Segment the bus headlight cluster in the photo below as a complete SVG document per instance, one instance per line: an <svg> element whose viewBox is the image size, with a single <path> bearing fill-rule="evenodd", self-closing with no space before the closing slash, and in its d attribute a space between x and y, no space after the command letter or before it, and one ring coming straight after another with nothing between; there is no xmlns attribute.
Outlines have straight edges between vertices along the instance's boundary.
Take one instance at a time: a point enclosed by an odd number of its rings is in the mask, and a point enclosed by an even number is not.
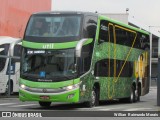
<svg viewBox="0 0 160 120"><path fill-rule="evenodd" d="M78 88L79 88L79 84L80 86L79 82L78 84L76 84L64 87L62 88L68 91L71 90Z"/></svg>
<svg viewBox="0 0 160 120"><path fill-rule="evenodd" d="M26 89L28 87L26 85L22 84L20 84L20 88L22 89Z"/></svg>

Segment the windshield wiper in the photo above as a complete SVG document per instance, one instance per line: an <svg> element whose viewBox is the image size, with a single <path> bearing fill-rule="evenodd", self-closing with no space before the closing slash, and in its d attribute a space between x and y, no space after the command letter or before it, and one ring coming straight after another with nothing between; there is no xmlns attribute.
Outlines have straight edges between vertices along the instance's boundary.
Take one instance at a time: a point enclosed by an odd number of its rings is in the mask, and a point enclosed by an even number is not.
<svg viewBox="0 0 160 120"><path fill-rule="evenodd" d="M73 79L75 76L76 75L69 75L71 76L63 75L63 77L69 80Z"/></svg>
<svg viewBox="0 0 160 120"><path fill-rule="evenodd" d="M40 78L36 76L38 75L34 75L29 73L24 73L22 74L23 78L28 79L29 79L33 78L31 79L35 78L33 79L37 78L35 79Z"/></svg>
<svg viewBox="0 0 160 120"><path fill-rule="evenodd" d="M54 75L49 75L51 78L56 79L60 79L58 80L65 79L69 80L74 78L76 76L74 75L67 75L61 74L56 76Z"/></svg>

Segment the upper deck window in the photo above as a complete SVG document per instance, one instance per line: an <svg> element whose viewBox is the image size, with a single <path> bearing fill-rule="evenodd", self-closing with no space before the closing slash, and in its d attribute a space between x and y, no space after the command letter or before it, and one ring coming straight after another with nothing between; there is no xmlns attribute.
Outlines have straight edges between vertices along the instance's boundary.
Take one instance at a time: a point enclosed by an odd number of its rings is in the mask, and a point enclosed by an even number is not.
<svg viewBox="0 0 160 120"><path fill-rule="evenodd" d="M77 15L38 15L36 16L32 16L27 27L25 36L40 37L66 37L79 36L80 32L81 16Z"/></svg>

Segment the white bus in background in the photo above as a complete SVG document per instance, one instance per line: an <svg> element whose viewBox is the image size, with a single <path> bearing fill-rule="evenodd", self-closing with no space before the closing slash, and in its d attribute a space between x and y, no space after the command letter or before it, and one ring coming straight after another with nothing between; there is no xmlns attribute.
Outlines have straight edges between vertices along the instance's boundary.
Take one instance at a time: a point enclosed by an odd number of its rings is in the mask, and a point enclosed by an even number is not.
<svg viewBox="0 0 160 120"><path fill-rule="evenodd" d="M20 38L14 38L6 36L0 36L0 94L4 93L8 94L9 89L8 85L10 85L10 92L11 94L15 92L18 92L18 89L19 85L18 87L19 82L18 81L20 73L19 74L20 70L20 59L14 58L11 59L11 66L9 70L9 49L12 43L18 40ZM15 44L14 51L14 56L19 57L20 57L21 51L21 46L22 45L18 44L16 46ZM9 80L10 78L10 83L9 84ZM10 77L9 76L10 73Z"/></svg>

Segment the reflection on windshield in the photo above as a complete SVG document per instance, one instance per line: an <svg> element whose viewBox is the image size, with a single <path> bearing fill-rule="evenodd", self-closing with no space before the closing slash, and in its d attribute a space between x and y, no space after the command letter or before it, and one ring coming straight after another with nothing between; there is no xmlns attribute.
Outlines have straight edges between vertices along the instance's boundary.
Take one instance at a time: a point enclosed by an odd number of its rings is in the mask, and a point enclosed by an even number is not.
<svg viewBox="0 0 160 120"><path fill-rule="evenodd" d="M81 17L79 16L48 16L50 17L42 16L35 16L31 18L27 27L26 36L30 36L47 37L59 37L74 36L78 36L80 31L80 23Z"/></svg>
<svg viewBox="0 0 160 120"><path fill-rule="evenodd" d="M23 61L22 65L22 73L25 74L33 76L31 77L35 76L37 78L45 78L50 79L66 77L71 77L75 76L74 65L74 49L67 49L63 50L25 50L24 53Z"/></svg>

